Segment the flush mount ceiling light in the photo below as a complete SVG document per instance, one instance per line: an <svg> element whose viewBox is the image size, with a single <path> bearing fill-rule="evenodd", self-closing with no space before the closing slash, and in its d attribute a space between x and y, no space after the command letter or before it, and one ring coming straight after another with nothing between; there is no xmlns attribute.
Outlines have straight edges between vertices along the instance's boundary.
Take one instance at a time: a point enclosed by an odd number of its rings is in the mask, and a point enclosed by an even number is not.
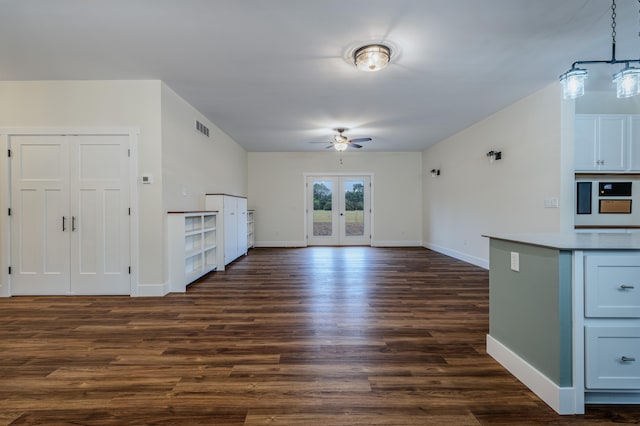
<svg viewBox="0 0 640 426"><path fill-rule="evenodd" d="M611 17L612 21L611 27L612 31L612 56L610 60L577 61L573 63L571 69L560 76L560 81L562 85L564 99L574 99L584 94L584 82L588 75L588 70L576 67L585 64L615 64L622 63L626 66L620 71L613 75L612 82L616 84L617 98L624 98L640 94L640 68L631 67L629 63L640 63L640 59L625 59L619 60L615 58L616 42L616 1L612 0L612 13Z"/></svg>
<svg viewBox="0 0 640 426"><path fill-rule="evenodd" d="M378 71L387 66L391 57L391 49L387 46L380 44L369 44L356 49L353 55L354 62L357 68L360 70L368 72L373 72Z"/></svg>

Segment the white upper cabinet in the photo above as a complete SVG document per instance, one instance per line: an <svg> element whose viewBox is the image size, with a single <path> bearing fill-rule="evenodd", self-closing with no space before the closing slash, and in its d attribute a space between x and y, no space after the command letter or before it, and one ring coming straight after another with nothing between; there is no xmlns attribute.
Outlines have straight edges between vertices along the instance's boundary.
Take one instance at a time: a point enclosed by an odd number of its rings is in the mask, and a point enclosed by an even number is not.
<svg viewBox="0 0 640 426"><path fill-rule="evenodd" d="M629 170L640 171L640 116L630 116L629 119L629 127L628 125L629 132L628 136L629 144Z"/></svg>
<svg viewBox="0 0 640 426"><path fill-rule="evenodd" d="M621 115L576 115L575 128L574 164L577 171L625 171L630 169L629 153L631 152L630 127L633 116Z"/></svg>
<svg viewBox="0 0 640 426"><path fill-rule="evenodd" d="M576 116L575 125L575 129L574 164L575 170L592 170L597 169L599 161L598 156L598 133L597 118L593 116Z"/></svg>

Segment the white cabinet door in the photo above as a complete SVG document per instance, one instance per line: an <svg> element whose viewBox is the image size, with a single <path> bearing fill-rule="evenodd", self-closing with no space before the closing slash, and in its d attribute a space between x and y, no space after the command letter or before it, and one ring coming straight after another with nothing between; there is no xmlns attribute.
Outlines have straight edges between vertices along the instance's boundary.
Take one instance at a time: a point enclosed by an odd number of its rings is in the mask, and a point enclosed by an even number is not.
<svg viewBox="0 0 640 426"><path fill-rule="evenodd" d="M577 116L575 122L575 131L574 162L575 170L598 170L599 155L597 142L598 134L597 117L593 116Z"/></svg>
<svg viewBox="0 0 640 426"><path fill-rule="evenodd" d="M225 252L224 250L225 265L230 263L238 257L238 241L237 237L238 215L238 211L237 202L238 198L229 196L224 196L223 205L224 203L224 244Z"/></svg>
<svg viewBox="0 0 640 426"><path fill-rule="evenodd" d="M627 116L601 116L599 119L599 132L598 136L599 142L599 159L600 161L599 170L603 170L618 171L626 169L626 130Z"/></svg>
<svg viewBox="0 0 640 426"><path fill-rule="evenodd" d="M130 294L129 253L128 136L37 136L11 136L10 145L14 154L11 163L12 186L11 250L12 254L11 295L114 294Z"/></svg>
<svg viewBox="0 0 640 426"><path fill-rule="evenodd" d="M612 256L586 255L585 260L585 316L596 318L640 318L640 255L622 255Z"/></svg>
<svg viewBox="0 0 640 426"><path fill-rule="evenodd" d="M629 120L628 131L628 137L629 169L633 171L640 171L640 117L636 116L631 116Z"/></svg>
<svg viewBox="0 0 640 426"><path fill-rule="evenodd" d="M64 136L12 136L10 141L12 151L11 166L11 294L16 295L37 295L52 294L63 295L70 292L69 257L71 218L69 212L69 146Z"/></svg>
<svg viewBox="0 0 640 426"><path fill-rule="evenodd" d="M596 326L587 326L585 330L585 343L586 347L585 362L586 375L585 384L587 389L640 389L640 327Z"/></svg>

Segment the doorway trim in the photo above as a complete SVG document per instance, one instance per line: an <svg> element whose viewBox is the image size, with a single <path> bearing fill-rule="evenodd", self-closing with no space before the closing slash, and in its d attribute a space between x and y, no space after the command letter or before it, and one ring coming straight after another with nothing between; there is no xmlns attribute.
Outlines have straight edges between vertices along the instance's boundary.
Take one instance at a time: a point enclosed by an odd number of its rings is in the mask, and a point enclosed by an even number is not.
<svg viewBox="0 0 640 426"><path fill-rule="evenodd" d="M304 236L305 246L309 246L308 229L308 222L309 214L308 210L309 202L309 192L307 189L308 178L313 177L368 177L371 186L369 191L370 197L370 225L369 229L371 237L369 240L369 245L373 246L372 242L374 241L374 215L375 211L374 204L374 173L370 172L344 172L340 173L334 172L305 172L303 175L303 181L302 186L304 194L303 198L304 202L303 212L304 216Z"/></svg>
<svg viewBox="0 0 640 426"><path fill-rule="evenodd" d="M129 166L129 203L131 208L130 223L130 261L131 265L130 288L130 296L139 296L139 257L138 253L139 241L139 231L138 227L139 213L137 186L138 166L137 142L140 129L133 127L98 127L94 128L76 127L0 127L0 154L4 156L4 161L0 161L0 175L6 183L0 187L0 297L11 297L11 277L9 273L9 267L11 263L11 223L9 214L11 187L11 173L9 153L9 141L12 136L35 136L68 135L96 136L101 135L127 136L129 140L130 157Z"/></svg>

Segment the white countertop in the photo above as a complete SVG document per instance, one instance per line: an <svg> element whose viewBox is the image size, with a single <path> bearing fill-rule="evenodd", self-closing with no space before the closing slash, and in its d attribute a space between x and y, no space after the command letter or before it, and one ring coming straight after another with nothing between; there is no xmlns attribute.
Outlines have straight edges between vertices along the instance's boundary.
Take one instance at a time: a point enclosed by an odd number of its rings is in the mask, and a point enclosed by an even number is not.
<svg viewBox="0 0 640 426"><path fill-rule="evenodd" d="M618 233L543 233L535 234L531 233L515 234L501 234L483 235L489 238L533 245L563 250L640 250L640 232Z"/></svg>

